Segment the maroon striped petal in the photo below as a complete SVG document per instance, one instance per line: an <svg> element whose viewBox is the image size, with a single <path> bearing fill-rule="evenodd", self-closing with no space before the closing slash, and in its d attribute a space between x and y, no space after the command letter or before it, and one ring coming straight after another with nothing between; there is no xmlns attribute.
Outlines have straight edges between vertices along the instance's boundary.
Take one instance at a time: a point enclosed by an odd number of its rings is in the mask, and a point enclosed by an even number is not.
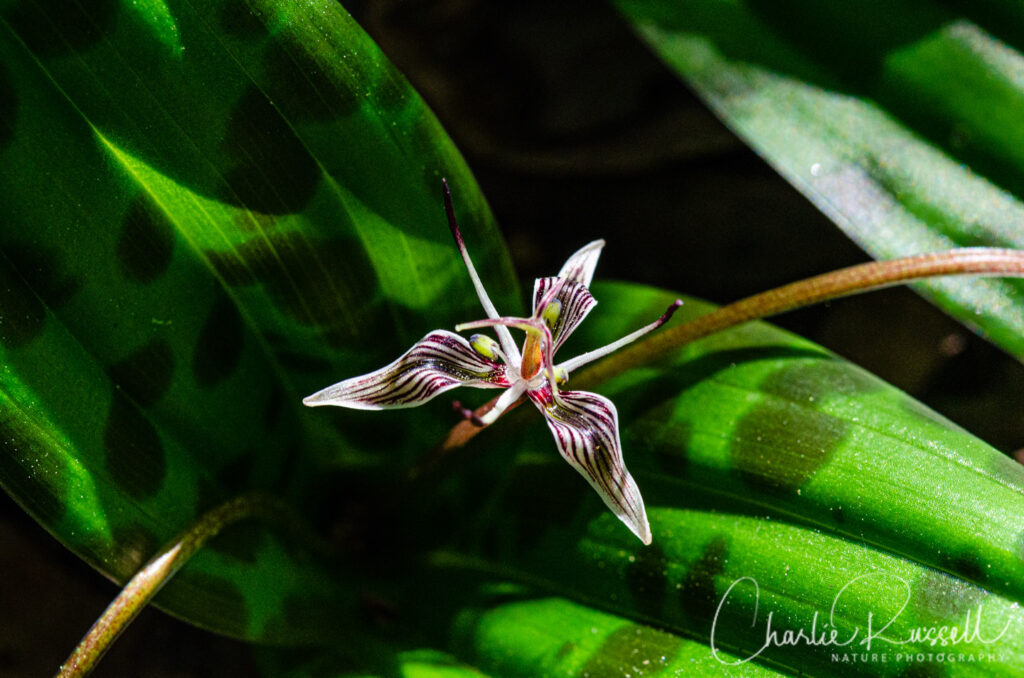
<svg viewBox="0 0 1024 678"><path fill-rule="evenodd" d="M556 351L587 315L597 303L585 285L579 282L565 281L548 308L558 304L556 314L541 316L551 320L549 324L553 339L552 352ZM538 306L545 295L560 279L559 277L549 277L535 280L533 303L534 314L537 314Z"/></svg>
<svg viewBox="0 0 1024 678"><path fill-rule="evenodd" d="M643 543L650 544L652 538L641 494L634 480L623 463L618 428L616 408L610 400L594 393L578 391L560 391L557 398L546 388L528 391L531 399L543 413L561 454L595 489L608 507Z"/></svg>
<svg viewBox="0 0 1024 678"><path fill-rule="evenodd" d="M564 264L557 277L565 278L572 282L576 282L588 287L591 283L600 253L605 244L605 240L595 240L576 251Z"/></svg>
<svg viewBox="0 0 1024 678"><path fill-rule="evenodd" d="M448 390L462 385L483 388L500 388L510 386L503 363L485 357L473 350L466 339L452 332L437 330L430 333L394 362L374 372L345 380L306 397L303 401L308 406L332 405L357 409L392 409L412 407L423 403Z"/></svg>

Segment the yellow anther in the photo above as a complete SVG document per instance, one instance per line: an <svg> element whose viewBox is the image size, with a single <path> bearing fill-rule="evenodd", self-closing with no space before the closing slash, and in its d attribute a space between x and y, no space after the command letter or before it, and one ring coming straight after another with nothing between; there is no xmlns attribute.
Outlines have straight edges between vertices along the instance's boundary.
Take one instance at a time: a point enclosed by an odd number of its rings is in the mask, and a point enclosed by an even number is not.
<svg viewBox="0 0 1024 678"><path fill-rule="evenodd" d="M554 369L554 373L555 381L558 386L564 386L568 381L569 377L569 373L564 367L556 366Z"/></svg>
<svg viewBox="0 0 1024 678"><path fill-rule="evenodd" d="M499 356L500 348L499 344L495 340L488 336L480 334L473 334L469 340L470 346L479 354L489 359L497 359Z"/></svg>
<svg viewBox="0 0 1024 678"><path fill-rule="evenodd" d="M542 313L542 318L550 329L554 330L560 314L562 303L557 299L550 302L545 308Z"/></svg>

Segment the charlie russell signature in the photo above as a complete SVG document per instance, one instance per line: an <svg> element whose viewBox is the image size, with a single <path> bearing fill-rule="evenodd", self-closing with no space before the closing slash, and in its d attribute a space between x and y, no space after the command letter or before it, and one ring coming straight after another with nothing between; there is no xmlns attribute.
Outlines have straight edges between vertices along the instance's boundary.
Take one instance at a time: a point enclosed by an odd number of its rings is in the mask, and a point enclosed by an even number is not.
<svg viewBox="0 0 1024 678"><path fill-rule="evenodd" d="M764 642L756 651L736 661L719 655L719 614L738 585L745 583L754 587L754 607L751 628L757 626L760 591L757 581L751 577L742 577L734 581L722 597L716 610L710 633L710 646L714 657L725 665L737 665L753 660L770 647L796 646L845 647L853 645L864 646L863 651L870 652L873 643L888 643L894 645L918 644L943 647L977 643L987 645L999 641L1007 632L1015 619L1011 618L996 636L989 638L984 636L981 629L983 602L967 611L962 625L946 625L926 627L915 627L905 631L897 638L886 634L903 613L911 599L911 588L907 581L890 573L875 572L861 575L851 580L837 592L825 621L819 620L819 612L815 612L809 628L802 627L781 629L773 626L773 612L768 613L765 624ZM878 618L869 610L863 627L857 626L844 634L837 625L836 611L850 587L857 583L871 578L879 578L897 582L903 593L902 604L887 618ZM849 621L843 626L849 627Z"/></svg>

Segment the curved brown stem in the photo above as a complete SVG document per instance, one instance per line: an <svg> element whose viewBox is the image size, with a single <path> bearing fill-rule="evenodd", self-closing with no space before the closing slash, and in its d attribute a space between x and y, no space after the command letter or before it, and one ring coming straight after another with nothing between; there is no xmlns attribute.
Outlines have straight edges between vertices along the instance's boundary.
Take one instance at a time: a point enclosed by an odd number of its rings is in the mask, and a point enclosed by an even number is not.
<svg viewBox="0 0 1024 678"><path fill-rule="evenodd" d="M992 248L966 248L887 261L872 262L841 269L782 286L735 302L681 325L654 334L580 372L573 379L573 386L591 388L629 370L657 361L685 344L737 325L829 300L929 278L958 275L1024 277L1024 251ZM481 430L463 423L453 428L441 447L441 451L464 445ZM483 412L490 407L489 403L482 407Z"/></svg>
<svg viewBox="0 0 1024 678"><path fill-rule="evenodd" d="M277 499L263 494L249 494L231 500L213 509L202 516L189 528L162 548L134 575L78 644L56 674L60 678L68 678L88 675L117 638L178 570L208 541L226 527L242 519L258 517L290 525L298 520L284 503Z"/></svg>
<svg viewBox="0 0 1024 678"><path fill-rule="evenodd" d="M657 361L683 345L725 329L751 321L822 302L928 278L957 275L1024 277L1024 251L992 248L966 248L893 260L867 263L841 269L782 286L735 302L679 326L666 330L628 348L586 370L576 381L577 385L586 386L602 383L631 369Z"/></svg>

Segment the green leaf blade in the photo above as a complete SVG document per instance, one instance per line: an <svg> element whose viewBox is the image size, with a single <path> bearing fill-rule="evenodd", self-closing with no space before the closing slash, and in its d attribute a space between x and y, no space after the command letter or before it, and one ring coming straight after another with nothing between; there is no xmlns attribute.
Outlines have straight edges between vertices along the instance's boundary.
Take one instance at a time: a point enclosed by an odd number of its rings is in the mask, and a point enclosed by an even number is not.
<svg viewBox="0 0 1024 678"><path fill-rule="evenodd" d="M68 9L63 2L0 4L0 129L0 218L5 224L0 237L0 349L4 361L0 406L6 449L0 484L64 543L105 575L124 582L155 550L220 501L253 488L281 495L312 516L330 499L332 473L358 474L411 454L417 446L410 429L354 427L346 414L313 413L300 405L302 395L392 359L428 330L480 312L445 224L439 177L448 175L468 240L495 264L484 270L495 296L510 309L517 291L506 252L485 202L460 156L423 103L346 13L334 2L297 4L168 2L106 2ZM330 619L355 618L350 587L338 565L310 557L283 532L251 522L216 540L161 593L158 603L202 626L256 641L307 642L334 629ZM439 424L422 412L420 432L438 431ZM367 454L384 445L394 457Z"/></svg>
<svg viewBox="0 0 1024 678"><path fill-rule="evenodd" d="M895 618L894 637L906 638L915 629L964 624L964 615L982 601L992 617L985 622L985 638L999 641L964 643L964 653L997 652L1007 667L1024 666L1019 605L1024 596L1024 534L1019 516L1024 512L1024 468L883 382L811 343L757 322L691 343L671 359L611 380L596 390L615 401L620 415L625 460L644 494L654 536L652 547L642 547L560 459L543 427L518 417L527 434L498 446L515 454L515 470L501 481L474 480L491 490L465 549L481 560L464 563L520 580L613 613L709 641L716 610L733 583L755 579L762 590L760 623L751 628L756 598L749 588L737 593L735 609L721 619L723 646L740 656L752 655L765 641L764 615L773 610L780 628L810 630L816 613L824 621L839 591L849 583L841 629L846 637L865 625L870 613L877 619ZM602 304L573 339L584 348L603 344L648 320L677 296L632 285L596 283L593 292ZM767 648L761 658L772 666L796 667L813 675L857 675L861 668L834 663L827 648L799 645ZM690 299L676 315L680 322L711 310L708 305ZM954 675L982 675L986 669L967 665L955 668ZM928 643L918 638L902 649L928 652ZM911 603L904 615L899 612L907 595Z"/></svg>
<svg viewBox="0 0 1024 678"><path fill-rule="evenodd" d="M780 8L752 2L637 3L624 0L616 4L660 57L687 81L736 132L874 258L886 259L964 246L1024 247L1024 211L1019 197L1024 186L1024 171L1015 137L1024 96L1013 75L1022 58L1015 46L1001 43L968 19L930 4L876 3L870 8L834 7L801 2L785 3L799 22L781 21ZM1024 286L1017 280L977 280L947 279L916 285L931 300L1018 358L1024 357Z"/></svg>
<svg viewBox="0 0 1024 678"><path fill-rule="evenodd" d="M503 603L484 609L464 612L455 628L456 644L481 667L493 671L496 675L520 678L543 675L597 676L628 675L672 677L683 674L697 676L742 675L757 678L781 675L759 664L742 664L739 657L724 650L715 658L706 644L672 634L589 608L562 598L538 598ZM730 671L726 664L738 665Z"/></svg>

